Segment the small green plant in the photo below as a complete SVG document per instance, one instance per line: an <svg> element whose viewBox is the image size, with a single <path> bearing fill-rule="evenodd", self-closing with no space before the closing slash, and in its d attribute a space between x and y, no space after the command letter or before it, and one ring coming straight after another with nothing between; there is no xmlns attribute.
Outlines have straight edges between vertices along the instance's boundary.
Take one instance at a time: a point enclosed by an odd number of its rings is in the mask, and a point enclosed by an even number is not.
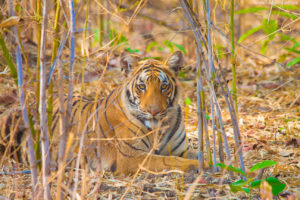
<svg viewBox="0 0 300 200"><path fill-rule="evenodd" d="M299 48L300 44L300 42L296 42L291 48L284 48L290 53L294 53L299 55L299 56L295 58L289 62L287 63L286 67L290 67L300 62L300 54L300 50L296 49Z"/></svg>
<svg viewBox="0 0 300 200"><path fill-rule="evenodd" d="M188 106L190 105L192 101L191 100L191 99L187 97L185 100L185 105Z"/></svg>
<svg viewBox="0 0 300 200"><path fill-rule="evenodd" d="M160 51L164 51L166 47L167 48L168 48L171 54L172 53L174 52L174 47L175 47L184 53L186 53L186 51L183 46L173 42L169 40L165 40L162 45L155 41L149 43L147 47L146 48L146 52L150 52L151 49L155 47Z"/></svg>
<svg viewBox="0 0 300 200"><path fill-rule="evenodd" d="M251 177L243 171L230 165L226 165L218 162L217 166L223 169L237 173L247 178L247 180L246 181L242 179L239 180L231 184L230 183L230 188L231 192L236 193L240 191L246 193L250 199L251 195L251 191L255 188L257 188L260 186L261 182L265 180L272 188L272 194L275 196L282 192L286 186L286 184L280 182L277 178L273 177L269 177L265 179L257 180L255 180L255 177ZM251 167L249 171L249 173L253 172L254 171L272 166L276 164L276 162L271 160L266 160L261 162L260 162Z"/></svg>
<svg viewBox="0 0 300 200"><path fill-rule="evenodd" d="M267 20L266 18L262 20L261 25L252 28L245 33L239 38L238 43L240 43L246 39L246 38L255 33L261 30L262 30L267 37L266 39L262 41L261 49L260 50L262 54L265 54L267 50L269 43L273 41L276 35L280 35L280 40L283 40L289 36L285 35L278 31L278 21L273 19L268 18ZM299 17L288 12L285 11L288 10L296 10L300 9L297 6L293 5L278 5L273 7L271 11L271 16L273 15L277 15L294 20L295 20ZM236 14L256 13L258 12L265 11L269 11L269 8L265 7L251 7L246 9L242 9L236 12Z"/></svg>

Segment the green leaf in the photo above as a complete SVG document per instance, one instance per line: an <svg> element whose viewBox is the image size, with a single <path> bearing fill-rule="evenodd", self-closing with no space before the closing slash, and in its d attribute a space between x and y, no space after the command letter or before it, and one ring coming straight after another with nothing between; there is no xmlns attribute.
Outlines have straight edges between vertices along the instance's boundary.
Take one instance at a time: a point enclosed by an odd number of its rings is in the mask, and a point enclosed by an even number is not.
<svg viewBox="0 0 300 200"><path fill-rule="evenodd" d="M263 45L261 47L260 52L263 54L265 54L270 40L265 40L264 42L263 40Z"/></svg>
<svg viewBox="0 0 300 200"><path fill-rule="evenodd" d="M184 71L180 71L179 73L179 77L183 79L185 79L185 75Z"/></svg>
<svg viewBox="0 0 300 200"><path fill-rule="evenodd" d="M280 182L277 178L273 177L269 177L265 179L272 187L272 192L275 197L277 195L285 189L286 185L286 184Z"/></svg>
<svg viewBox="0 0 300 200"><path fill-rule="evenodd" d="M187 106L191 104L191 99L187 97L185 100L185 105L187 105Z"/></svg>
<svg viewBox="0 0 300 200"><path fill-rule="evenodd" d="M232 184L232 185L237 186L243 186L247 184L247 182L241 179L233 183Z"/></svg>
<svg viewBox="0 0 300 200"><path fill-rule="evenodd" d="M300 51L290 48L283 48L285 49L290 52L291 52L295 53L300 54Z"/></svg>
<svg viewBox="0 0 300 200"><path fill-rule="evenodd" d="M95 28L93 32L94 32L94 42L97 43L99 42L99 29L97 28Z"/></svg>
<svg viewBox="0 0 300 200"><path fill-rule="evenodd" d="M119 37L117 43L118 44L124 43L128 42L128 38L126 36L122 35L120 36Z"/></svg>
<svg viewBox="0 0 300 200"><path fill-rule="evenodd" d="M238 43L239 43L243 42L246 38L258 31L262 29L263 28L260 24L260 26L255 27L249 30L245 33L242 35L241 36L238 41Z"/></svg>
<svg viewBox="0 0 300 200"><path fill-rule="evenodd" d="M249 171L250 172L252 172L256 170L272 166L276 164L276 162L271 160L265 160L263 161L258 163L253 166Z"/></svg>
<svg viewBox="0 0 300 200"><path fill-rule="evenodd" d="M159 44L155 41L151 41L153 42L150 42L146 48L146 51L147 53L151 51L150 50L154 47L158 45Z"/></svg>
<svg viewBox="0 0 300 200"><path fill-rule="evenodd" d="M287 5L277 5L277 7L287 10L299 10L299 7L294 5L289 5L285 4Z"/></svg>
<svg viewBox="0 0 300 200"><path fill-rule="evenodd" d="M245 176L246 176L245 172L244 172L240 169L234 167L230 165L226 165L221 163L218 163L217 166L218 166L229 171L235 172L239 174L241 174Z"/></svg>
<svg viewBox="0 0 300 200"><path fill-rule="evenodd" d="M262 181L263 180L257 180L255 181L254 181L250 183L250 187L254 188L258 188L260 185Z"/></svg>
<svg viewBox="0 0 300 200"><path fill-rule="evenodd" d="M288 63L287 63L286 67L290 67L300 62L300 57L298 57L294 59Z"/></svg>
<svg viewBox="0 0 300 200"><path fill-rule="evenodd" d="M294 20L298 18L297 16L290 13L285 12L276 10L274 10L273 9L272 14L277 14L281 16L289 18Z"/></svg>
<svg viewBox="0 0 300 200"><path fill-rule="evenodd" d="M263 7L249 7L251 8L243 9L239 10L234 13L237 14L242 14L249 13L253 13L263 10L267 10L267 8Z"/></svg>
<svg viewBox="0 0 300 200"><path fill-rule="evenodd" d="M206 115L206 119L209 120L210 120L210 117L207 113Z"/></svg>
<svg viewBox="0 0 300 200"><path fill-rule="evenodd" d="M242 188L244 192L245 191L248 195L250 191L250 189L249 188Z"/></svg>
<svg viewBox="0 0 300 200"><path fill-rule="evenodd" d="M164 45L169 48L169 49L172 54L174 51L174 47L173 42L172 42L168 40L166 40L165 42L164 40Z"/></svg>
<svg viewBox="0 0 300 200"><path fill-rule="evenodd" d="M280 38L280 40L283 41L292 41L296 43L298 41L296 39L288 35L287 35L280 33L279 32Z"/></svg>
<svg viewBox="0 0 300 200"><path fill-rule="evenodd" d="M268 35L269 39L272 40L274 39L276 32L275 32L278 28L278 22L275 20L269 19L271 20L265 19L263 19L263 23L262 28L265 34Z"/></svg>
<svg viewBox="0 0 300 200"><path fill-rule="evenodd" d="M158 50L160 51L164 51L165 48L164 48L160 46L158 46Z"/></svg>
<svg viewBox="0 0 300 200"><path fill-rule="evenodd" d="M244 192L243 188L240 186L236 186L231 184L229 185L231 192L236 193L240 191L243 191Z"/></svg>
<svg viewBox="0 0 300 200"><path fill-rule="evenodd" d="M218 57L219 58L220 58L224 57L226 53L225 53L224 49L225 51L225 47L221 45L215 45L216 53Z"/></svg>
<svg viewBox="0 0 300 200"><path fill-rule="evenodd" d="M299 46L300 46L300 42L298 42L295 44L290 48L285 48L287 51L295 53L300 54L300 51L295 49Z"/></svg>
<svg viewBox="0 0 300 200"><path fill-rule="evenodd" d="M273 177L268 177L268 178L261 180L254 181L250 183L250 187L253 188L258 188L263 180L265 180L269 183L272 188L272 192L274 196L278 195L279 193L283 191L286 186L286 184L280 182L277 178Z"/></svg>
<svg viewBox="0 0 300 200"><path fill-rule="evenodd" d="M173 42L174 46L175 46L181 51L185 54L186 54L186 51L182 45L177 44Z"/></svg>
<svg viewBox="0 0 300 200"><path fill-rule="evenodd" d="M142 60L153 59L157 60L161 60L163 58L161 57L143 57Z"/></svg>
<svg viewBox="0 0 300 200"><path fill-rule="evenodd" d="M292 46L291 49L294 49L298 47L299 45L300 47L300 42L298 42Z"/></svg>
<svg viewBox="0 0 300 200"><path fill-rule="evenodd" d="M110 41L114 39L115 38L117 34L115 30L114 29L110 29L112 30L109 30L109 39Z"/></svg>
<svg viewBox="0 0 300 200"><path fill-rule="evenodd" d="M287 54L283 54L281 55L280 55L277 61L280 63L284 62L286 60Z"/></svg>
<svg viewBox="0 0 300 200"><path fill-rule="evenodd" d="M13 62L9 52L6 46L5 41L0 31L0 45L3 52L3 54L1 55L3 55L5 59L11 74L15 81L16 85L18 84L17 71L15 66Z"/></svg>
<svg viewBox="0 0 300 200"><path fill-rule="evenodd" d="M141 51L137 49L131 49L129 46L128 48L125 48L128 52L133 53L137 53Z"/></svg>

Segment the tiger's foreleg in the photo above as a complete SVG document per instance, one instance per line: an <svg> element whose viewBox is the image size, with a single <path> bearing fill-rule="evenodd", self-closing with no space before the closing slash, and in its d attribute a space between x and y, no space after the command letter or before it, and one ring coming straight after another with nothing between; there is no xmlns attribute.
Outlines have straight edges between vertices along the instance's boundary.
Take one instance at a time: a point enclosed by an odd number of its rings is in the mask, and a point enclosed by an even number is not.
<svg viewBox="0 0 300 200"><path fill-rule="evenodd" d="M123 155L118 154L118 157L116 165L116 172L117 174L121 173L128 174L134 173L140 168L147 170L147 171L160 172L167 170L175 170L186 171L191 170L198 169L198 161L193 159L188 159L175 156L150 155L145 153L144 154L136 155L137 156L126 157Z"/></svg>

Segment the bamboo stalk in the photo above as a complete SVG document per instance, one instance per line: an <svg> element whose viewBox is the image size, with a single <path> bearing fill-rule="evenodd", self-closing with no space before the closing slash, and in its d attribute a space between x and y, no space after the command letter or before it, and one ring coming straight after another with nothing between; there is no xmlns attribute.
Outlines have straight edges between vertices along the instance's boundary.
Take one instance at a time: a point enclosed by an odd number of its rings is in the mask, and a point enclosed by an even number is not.
<svg viewBox="0 0 300 200"><path fill-rule="evenodd" d="M20 42L17 29L15 26L13 29L16 41L17 41L16 59L17 65L17 72L18 78L17 76L20 104L22 108L22 113L24 124L28 131L28 138L27 142L28 148L28 152L31 172L32 184L33 184L32 191L32 196L34 200L38 190L38 178L37 180L38 175L36 162L34 148L31 130L30 130L29 126L29 122L26 104L25 103L24 93L23 82L22 61L22 59L20 47ZM10 11L12 16L14 16L14 13L13 0L10 0Z"/></svg>
<svg viewBox="0 0 300 200"><path fill-rule="evenodd" d="M52 50L51 63L53 63L57 55L58 46L59 46L58 34L59 30L59 26L58 26L61 7L60 5L60 1L58 0L56 0L56 9L55 20L53 30L54 28L54 38L52 46ZM50 138L52 137L51 129L52 125L52 121L53 105L53 81L50 81L49 86L48 92L49 96L48 101L48 110L47 114L48 120L48 127Z"/></svg>
<svg viewBox="0 0 300 200"><path fill-rule="evenodd" d="M230 20L231 36L232 54L231 52L232 64L232 93L234 102L234 106L236 113L237 116L238 114L237 97L236 74L236 66L235 51L234 26L234 0L231 0L231 15Z"/></svg>
<svg viewBox="0 0 300 200"><path fill-rule="evenodd" d="M47 125L46 101L46 53L45 49L46 43L46 34L48 9L48 5L47 0L43 0L43 12L41 28L40 57L40 89L39 110L40 116L41 138L42 161L42 177L43 191L43 195L45 200L49 200L51 199L50 192L50 186L48 182L48 180L50 173L50 166L49 143L49 137Z"/></svg>
<svg viewBox="0 0 300 200"><path fill-rule="evenodd" d="M59 104L60 122L60 134L61 136L65 134L66 132L67 123L66 120L66 115L64 101L64 90L62 86L63 86L63 72L62 65L60 62L58 69L58 82L57 80L58 86L58 92ZM63 195L61 190L61 186L64 175L63 168L64 170L64 159L60 158L59 157L58 164L59 164L58 171L57 188L57 192L56 199L61 200L59 199L63 199ZM60 144L62 143L61 141ZM64 144L66 143L65 141Z"/></svg>
<svg viewBox="0 0 300 200"><path fill-rule="evenodd" d="M180 0L184 13L191 25L195 36L197 48L199 48L199 52L204 52L202 47L202 43L206 49L208 49L206 45L205 44L205 40L202 34L199 29L200 25L191 9L188 4L186 0ZM219 120L220 125L224 144L225 146L225 150L228 163L229 165L231 162L231 157L228 143L226 134L223 123L220 107L217 102L216 92L215 94L214 88L210 79L208 82L209 89L210 93L214 100L216 108L216 115ZM211 74L213 72L215 76L216 80L218 84L222 85L220 78L219 78L213 63L209 66L203 55L204 54L200 54L204 63L206 75L208 77L212 77ZM223 87L220 87L224 96L230 113L233 121L235 121L236 120L234 112L235 111L231 109L231 104L229 99L231 98L230 94L226 93L223 89ZM237 126L237 123L233 123L234 131L239 132L239 130ZM243 162L241 162L241 168L243 168ZM207 24L211 24L210 20ZM209 67L212 67L211 70ZM239 158L242 160L242 157Z"/></svg>
<svg viewBox="0 0 300 200"><path fill-rule="evenodd" d="M35 95L36 101L36 108L33 112L38 113L39 109L40 89L40 61L41 35L41 2L40 0L36 0L36 17L37 25L36 23L37 38L37 55L35 75L36 81L36 88L35 86L36 92L36 97ZM41 159L40 140L40 134L41 134L38 129L33 136L34 136L34 141L35 141L34 145L36 157L37 161ZM40 125L40 121L39 117L37 117L36 122L36 124ZM41 163L38 163L39 169L41 168Z"/></svg>
<svg viewBox="0 0 300 200"><path fill-rule="evenodd" d="M63 150L64 151L60 152L60 159L61 157L62 159L65 154L65 148L64 148L62 143L66 143L68 139L69 133L69 128L71 128L71 124L69 120L71 119L72 100L73 92L73 66L75 55L75 15L74 4L73 0L68 0L69 4L70 20L70 40L71 38L70 47L70 58L69 75L69 79L68 94L66 116L67 120L67 130L63 136L62 140L64 141L60 144L60 148L61 146ZM73 200L75 197L75 193L77 189L77 183L75 183L73 194L71 197ZM78 176L74 178L76 179L74 180L78 180Z"/></svg>
<svg viewBox="0 0 300 200"><path fill-rule="evenodd" d="M206 116L205 110L204 97L204 91L203 89L201 68L200 53L198 47L197 49L197 102L198 122L198 160L202 169L204 168L204 164L203 151L204 151L203 144L204 144L203 137L204 133L203 128L203 124L202 122L207 119L203 119L203 115L202 112L204 112Z"/></svg>
<svg viewBox="0 0 300 200"><path fill-rule="evenodd" d="M104 33L104 15L105 14L101 13L105 11L102 9L101 9L99 21L99 43L100 49L103 45ZM103 0L100 0L100 3L103 4Z"/></svg>
<svg viewBox="0 0 300 200"><path fill-rule="evenodd" d="M82 101L84 90L84 75L87 61L88 53L87 34L89 11L89 0L87 0L86 3L86 16L83 35L82 41L83 57L84 62L83 63L81 72L82 76L81 83L80 98L79 111L81 111L83 106ZM83 178L84 178L86 174L86 170L83 170L86 168L86 164L84 159L83 158L81 164L83 171ZM86 188L85 184L82 184L81 187L81 196L85 196ZM81 114L79 117L79 125L77 128L77 133L79 133L83 123L81 119Z"/></svg>
<svg viewBox="0 0 300 200"><path fill-rule="evenodd" d="M41 17L41 2L40 0L36 0L36 9L37 31L38 36L37 43L37 53L36 70L36 110L39 110L39 106L40 92L40 58L41 40L41 21L40 23ZM37 134L38 136L39 137L40 134ZM35 139L39 140L39 138L38 138Z"/></svg>
<svg viewBox="0 0 300 200"><path fill-rule="evenodd" d="M233 126L235 143L236 143L238 153L240 161L240 166L241 170L245 172L245 168L243 160L243 155L241 145L241 139L236 112L234 108L234 103L232 99L231 93L229 89L225 78L223 74L221 72L221 76L222 80L225 84L225 91L223 87L220 87L222 94L224 95L227 106L228 107L232 122ZM223 36L225 35L212 23L213 27ZM222 82L218 76L216 77L219 84ZM220 65L219 64L218 67L220 71L221 69ZM236 52L235 53L238 55Z"/></svg>

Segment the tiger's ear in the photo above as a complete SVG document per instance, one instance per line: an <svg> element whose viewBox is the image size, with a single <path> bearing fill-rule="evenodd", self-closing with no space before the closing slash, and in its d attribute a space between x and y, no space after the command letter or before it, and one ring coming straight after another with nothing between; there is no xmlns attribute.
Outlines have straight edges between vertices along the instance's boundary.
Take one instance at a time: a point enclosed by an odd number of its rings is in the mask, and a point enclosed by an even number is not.
<svg viewBox="0 0 300 200"><path fill-rule="evenodd" d="M129 53L124 51L121 55L120 57L120 61L121 69L125 77L128 77L133 69L137 66L139 60L140 60L139 56L135 55Z"/></svg>
<svg viewBox="0 0 300 200"><path fill-rule="evenodd" d="M183 64L184 59L183 56L183 55L181 51L177 51L175 52L168 58L167 63L167 64L172 71L177 75L181 69Z"/></svg>

